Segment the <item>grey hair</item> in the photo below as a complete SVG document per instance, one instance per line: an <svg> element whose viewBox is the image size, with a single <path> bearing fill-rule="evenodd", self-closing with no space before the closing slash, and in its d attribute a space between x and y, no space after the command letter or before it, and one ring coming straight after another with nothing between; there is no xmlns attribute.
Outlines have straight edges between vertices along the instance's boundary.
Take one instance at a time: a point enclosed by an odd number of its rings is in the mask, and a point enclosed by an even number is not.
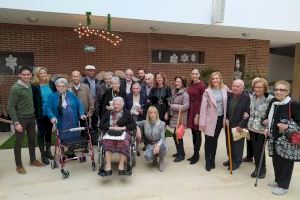
<svg viewBox="0 0 300 200"><path fill-rule="evenodd" d="M66 86L68 86L68 81L64 78L59 78L55 81L55 85L61 84L61 83L65 85Z"/></svg>
<svg viewBox="0 0 300 200"><path fill-rule="evenodd" d="M112 81L117 81L120 85L120 78L116 76L113 76L112 79Z"/></svg>
<svg viewBox="0 0 300 200"><path fill-rule="evenodd" d="M119 97L115 97L112 99L113 103L116 102L120 102L123 108L124 106L124 99L123 98L118 96Z"/></svg>
<svg viewBox="0 0 300 200"><path fill-rule="evenodd" d="M242 86L243 89L245 86L245 84L243 80L241 79L236 79L232 82L234 82Z"/></svg>
<svg viewBox="0 0 300 200"><path fill-rule="evenodd" d="M131 84L133 85L131 86L136 85L140 88L138 89L141 89L141 84L139 82L135 82Z"/></svg>
<svg viewBox="0 0 300 200"><path fill-rule="evenodd" d="M145 78L149 78L153 80L154 79L154 75L151 73L147 73L146 75L145 73Z"/></svg>

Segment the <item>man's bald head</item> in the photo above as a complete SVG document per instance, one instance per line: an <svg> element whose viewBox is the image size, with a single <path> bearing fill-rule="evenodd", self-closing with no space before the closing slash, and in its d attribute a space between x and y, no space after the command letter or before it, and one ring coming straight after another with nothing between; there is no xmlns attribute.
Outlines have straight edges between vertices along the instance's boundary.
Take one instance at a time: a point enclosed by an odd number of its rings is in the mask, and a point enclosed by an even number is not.
<svg viewBox="0 0 300 200"><path fill-rule="evenodd" d="M71 75L72 75L72 82L76 85L78 85L80 83L81 73L78 71L73 71Z"/></svg>
<svg viewBox="0 0 300 200"><path fill-rule="evenodd" d="M240 79L237 79L233 81L232 88L232 92L236 95L240 95L243 91L245 86L244 81Z"/></svg>

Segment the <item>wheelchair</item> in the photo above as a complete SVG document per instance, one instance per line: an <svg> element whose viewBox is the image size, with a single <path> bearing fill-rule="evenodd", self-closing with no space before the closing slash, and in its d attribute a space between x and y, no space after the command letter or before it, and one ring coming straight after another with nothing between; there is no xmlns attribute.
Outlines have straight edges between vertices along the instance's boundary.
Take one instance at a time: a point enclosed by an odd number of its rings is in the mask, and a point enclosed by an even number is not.
<svg viewBox="0 0 300 200"><path fill-rule="evenodd" d="M64 179L68 178L70 174L69 171L65 170L64 168L67 162L73 160L78 160L79 158L79 162L84 162L86 161L86 157L90 157L92 162L91 169L93 171L95 171L96 167L94 159L94 152L92 143L91 132L91 128L89 127L79 127L77 128L72 128L61 132L61 133L57 130L56 131L56 139L54 155L54 159L50 161L51 167L53 169L59 167L61 172L62 178ZM75 154L75 157L68 158L66 157L64 149L66 148L70 149L73 151L71 152ZM70 134L74 134L74 137L70 137L65 139L62 139L61 134ZM80 135L82 130L86 134L84 135Z"/></svg>
<svg viewBox="0 0 300 200"><path fill-rule="evenodd" d="M125 175L131 176L132 174L132 170L133 168L136 164L137 153L136 146L137 148L136 141L136 129L132 131L130 131L131 136L130 149L130 153L128 158L127 156L126 167L126 171ZM105 162L104 158L105 156L105 152L103 148L103 138L106 133L107 132L101 131L100 132L98 142L98 165L99 163L98 176L104 170L104 166Z"/></svg>

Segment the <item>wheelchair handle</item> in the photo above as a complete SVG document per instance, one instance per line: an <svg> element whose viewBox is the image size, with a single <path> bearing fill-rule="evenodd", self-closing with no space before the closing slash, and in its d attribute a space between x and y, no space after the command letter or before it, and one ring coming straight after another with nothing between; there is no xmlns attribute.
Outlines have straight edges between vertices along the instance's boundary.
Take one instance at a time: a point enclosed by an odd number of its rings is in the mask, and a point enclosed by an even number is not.
<svg viewBox="0 0 300 200"><path fill-rule="evenodd" d="M72 128L61 132L71 132L80 131L88 129L87 127L78 127L76 128Z"/></svg>

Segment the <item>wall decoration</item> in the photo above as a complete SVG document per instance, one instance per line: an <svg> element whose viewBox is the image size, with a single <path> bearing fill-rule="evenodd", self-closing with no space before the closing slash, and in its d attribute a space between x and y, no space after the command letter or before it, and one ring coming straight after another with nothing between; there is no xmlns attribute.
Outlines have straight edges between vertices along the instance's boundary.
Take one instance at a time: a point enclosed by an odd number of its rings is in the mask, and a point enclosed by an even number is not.
<svg viewBox="0 0 300 200"><path fill-rule="evenodd" d="M0 51L0 74L3 75L17 75L19 72L20 67L25 66L30 67L32 70L34 66L34 56L33 52L12 52Z"/></svg>
<svg viewBox="0 0 300 200"><path fill-rule="evenodd" d="M178 64L176 63L183 64L181 63L190 64L204 64L204 52L188 51L181 51L163 50L152 50L152 63L163 63Z"/></svg>
<svg viewBox="0 0 300 200"><path fill-rule="evenodd" d="M234 70L233 74L233 78L234 80L237 79L244 79L245 63L245 55L243 54L235 54Z"/></svg>

